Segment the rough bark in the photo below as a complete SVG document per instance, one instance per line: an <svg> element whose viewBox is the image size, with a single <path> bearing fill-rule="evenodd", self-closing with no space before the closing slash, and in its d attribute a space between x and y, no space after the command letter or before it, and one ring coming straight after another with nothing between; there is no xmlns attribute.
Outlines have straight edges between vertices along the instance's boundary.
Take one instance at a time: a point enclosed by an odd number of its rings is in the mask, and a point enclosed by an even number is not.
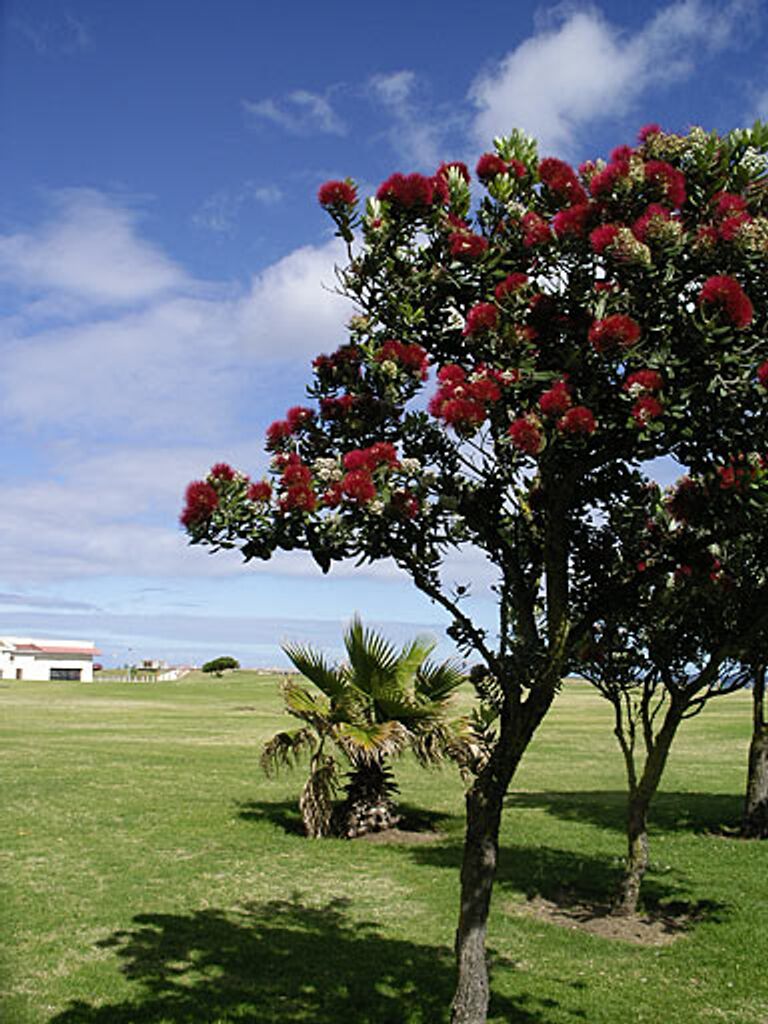
<svg viewBox="0 0 768 1024"><path fill-rule="evenodd" d="M753 728L749 752L746 795L741 830L741 835L745 838L768 838L768 724L765 712L766 680L766 668L763 666L756 671L753 683Z"/></svg>
<svg viewBox="0 0 768 1024"><path fill-rule="evenodd" d="M627 815L627 859L624 873L612 912L618 916L632 916L637 912L642 882L649 863L648 848L647 817L650 806L658 788L676 732L681 722L686 705L684 700L672 698L659 733L648 737L645 761L642 772L636 785L630 785Z"/></svg>
<svg viewBox="0 0 768 1024"><path fill-rule="evenodd" d="M516 707L516 714L512 715L508 706L503 714L501 734L488 764L478 777L466 796L467 824L461 872L460 911L455 943L457 970L457 985L451 1008L451 1024L486 1024L490 993L485 942L492 893L498 862L498 836L504 797L521 759L535 732L554 698L555 687L543 687L539 693L531 693L525 705Z"/></svg>

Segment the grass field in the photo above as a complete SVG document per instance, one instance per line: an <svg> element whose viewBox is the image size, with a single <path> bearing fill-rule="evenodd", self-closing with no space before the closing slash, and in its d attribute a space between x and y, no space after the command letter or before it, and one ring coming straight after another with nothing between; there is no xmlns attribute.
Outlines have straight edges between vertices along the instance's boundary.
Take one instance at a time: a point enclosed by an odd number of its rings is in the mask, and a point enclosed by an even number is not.
<svg viewBox="0 0 768 1024"><path fill-rule="evenodd" d="M301 773L267 781L258 768L259 745L283 722L274 680L243 671L215 681L192 675L177 682L149 684L5 683L0 690L2 780L2 928L4 964L2 1024L337 1024L435 1024L446 1021L454 977L451 953L462 837L462 785L454 769L426 772L406 761L397 768L405 806L440 831L436 841L396 845L301 838L295 806ZM646 889L650 904L695 910L695 924L670 946L641 946L564 927L519 912L531 897L572 901L606 898L616 881L622 850L623 778L607 705L585 687L569 683L523 764L504 818L501 866L488 937L493 959L491 1021L521 1024L698 1024L764 1024L768 1023L766 844L721 839L712 830L739 817L749 723L749 695L732 695L684 726L652 818L652 868Z"/></svg>

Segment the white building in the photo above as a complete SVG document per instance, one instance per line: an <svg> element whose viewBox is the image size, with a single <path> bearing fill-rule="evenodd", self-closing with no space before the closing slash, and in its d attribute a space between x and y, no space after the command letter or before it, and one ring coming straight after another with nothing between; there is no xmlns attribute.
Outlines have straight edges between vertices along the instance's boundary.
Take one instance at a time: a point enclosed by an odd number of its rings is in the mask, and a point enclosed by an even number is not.
<svg viewBox="0 0 768 1024"><path fill-rule="evenodd" d="M0 678L20 680L66 680L93 681L93 657L99 653L91 641L27 638L0 636Z"/></svg>

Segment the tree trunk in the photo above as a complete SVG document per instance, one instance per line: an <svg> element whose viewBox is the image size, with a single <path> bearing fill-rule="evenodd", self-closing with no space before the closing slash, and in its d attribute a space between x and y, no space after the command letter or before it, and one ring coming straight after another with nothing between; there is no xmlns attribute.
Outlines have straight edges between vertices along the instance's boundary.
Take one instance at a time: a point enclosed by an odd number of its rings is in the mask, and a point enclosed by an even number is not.
<svg viewBox="0 0 768 1024"><path fill-rule="evenodd" d="M467 824L461 872L460 912L455 942L457 969L457 985L451 1008L451 1024L486 1024L490 994L485 942L489 912L498 859L498 837L504 797L518 765L538 726L552 702L556 689L544 687L538 694L531 693L524 706L518 705L514 717L507 706L502 714L501 734L488 764L478 776L466 797Z"/></svg>
<svg viewBox="0 0 768 1024"><path fill-rule="evenodd" d="M343 838L355 838L368 833L385 831L396 826L400 820L393 798L398 791L391 769L386 765L374 759L362 761L354 767L348 778L345 801L334 811L334 832Z"/></svg>
<svg viewBox="0 0 768 1024"><path fill-rule="evenodd" d="M613 909L615 916L632 916L637 912L642 882L649 863L648 849L647 818L649 808L658 788L673 740L687 705L685 700L673 697L664 719L663 725L656 736L647 738L646 758L641 776L636 786L630 785L628 800L627 823L627 859L624 873Z"/></svg>
<svg viewBox="0 0 768 1024"><path fill-rule="evenodd" d="M763 665L755 673L753 684L753 729L749 752L746 796L741 829L741 835L746 838L768 838L768 726L765 715L766 669Z"/></svg>

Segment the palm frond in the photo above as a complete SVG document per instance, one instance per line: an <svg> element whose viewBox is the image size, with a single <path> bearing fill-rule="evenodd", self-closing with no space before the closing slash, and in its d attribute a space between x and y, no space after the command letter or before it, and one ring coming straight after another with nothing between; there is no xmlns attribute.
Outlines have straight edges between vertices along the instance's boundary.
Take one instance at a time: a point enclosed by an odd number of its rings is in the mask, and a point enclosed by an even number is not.
<svg viewBox="0 0 768 1024"><path fill-rule="evenodd" d="M313 683L328 697L333 700L342 699L344 690L344 681L341 674L337 668L329 664L324 655L305 645L290 643L284 643L282 649L299 672L307 679Z"/></svg>
<svg viewBox="0 0 768 1024"><path fill-rule="evenodd" d="M365 628L358 616L355 616L346 631L344 637L344 642L350 666L349 679L355 687L369 694L381 679L394 674L398 663L398 655L393 646L384 638L371 629Z"/></svg>
<svg viewBox="0 0 768 1024"><path fill-rule="evenodd" d="M436 640L426 636L418 636L411 643L404 645L399 655L395 675L396 684L402 689L413 692L415 687L418 674L425 662L436 646Z"/></svg>
<svg viewBox="0 0 768 1024"><path fill-rule="evenodd" d="M398 755L405 749L410 740L410 733L401 723L394 721L363 726L350 723L341 723L335 731L334 738L353 764Z"/></svg>
<svg viewBox="0 0 768 1024"><path fill-rule="evenodd" d="M274 736L265 744L260 757L261 766L267 776L271 776L282 768L289 768L295 766L306 751L313 751L318 741L317 734L310 728L305 727L292 731L281 731Z"/></svg>
<svg viewBox="0 0 768 1024"><path fill-rule="evenodd" d="M444 702L456 689L467 681L468 677L462 663L454 660L449 660L439 663L427 661L421 666L416 678L416 692L418 696L436 702Z"/></svg>

